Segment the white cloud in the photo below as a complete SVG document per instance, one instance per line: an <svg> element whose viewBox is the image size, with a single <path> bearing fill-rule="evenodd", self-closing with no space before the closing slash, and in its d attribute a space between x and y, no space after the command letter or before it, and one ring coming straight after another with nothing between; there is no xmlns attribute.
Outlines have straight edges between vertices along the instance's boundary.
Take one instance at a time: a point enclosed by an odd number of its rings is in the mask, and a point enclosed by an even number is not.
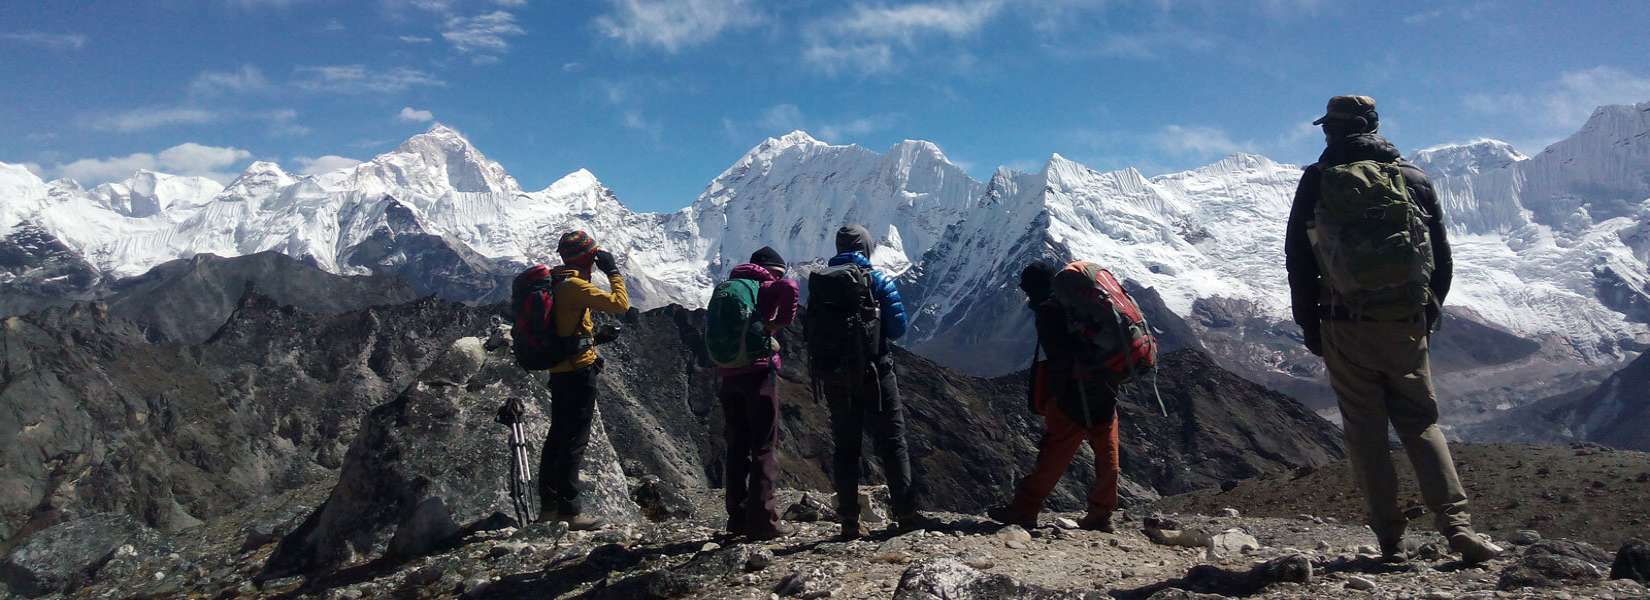
<svg viewBox="0 0 1650 600"><path fill-rule="evenodd" d="M796 105L787 103L773 106L764 112L759 124L765 129L772 132L782 133L805 128L804 118L800 109Z"/></svg>
<svg viewBox="0 0 1650 600"><path fill-rule="evenodd" d="M68 177L87 185L122 179L141 169L180 175L205 177L226 183L234 178L236 173L227 169L252 157L250 152L240 148L208 146L192 142L187 142L161 151L157 154L135 153L120 157L86 158L57 165L50 170L58 177Z"/></svg>
<svg viewBox="0 0 1650 600"><path fill-rule="evenodd" d="M886 129L894 123L895 119L893 115L874 115L872 116L851 118L842 122L825 123L818 126L818 130L823 140L834 142L846 141L850 138L863 136L878 131Z"/></svg>
<svg viewBox="0 0 1650 600"><path fill-rule="evenodd" d="M724 31L752 26L763 20L749 0L609 0L610 12L595 18L594 24L598 31L608 37L620 40L631 46L652 46L671 53L713 40Z"/></svg>
<svg viewBox="0 0 1650 600"><path fill-rule="evenodd" d="M127 133L177 125L198 125L217 121L222 117L218 113L204 109L189 107L145 107L94 118L87 124L92 129Z"/></svg>
<svg viewBox="0 0 1650 600"><path fill-rule="evenodd" d="M1589 69L1564 73L1554 81L1519 92L1471 94L1462 100L1468 110L1487 115L1502 117L1501 121L1514 125L1506 137L1517 140L1519 146L1537 150L1575 132L1588 120L1596 108L1607 105L1640 103L1650 101L1650 77L1642 76L1611 66L1600 66Z"/></svg>
<svg viewBox="0 0 1650 600"><path fill-rule="evenodd" d="M503 6L515 8L524 6L527 4L527 0L494 0L494 3Z"/></svg>
<svg viewBox="0 0 1650 600"><path fill-rule="evenodd" d="M227 93L247 93L267 91L272 87L270 82L258 68L252 65L243 65L240 69L228 72L216 71L204 71L197 75L189 87L189 93L199 95L213 95Z"/></svg>
<svg viewBox="0 0 1650 600"><path fill-rule="evenodd" d="M725 135L736 143L746 143L756 136L779 135L797 130L811 131L823 140L835 143L850 142L852 138L887 129L897 121L896 116L890 114L850 117L837 120L820 120L809 117L795 104L783 103L767 108L752 125L761 131L749 132L731 119L724 118L722 126Z"/></svg>
<svg viewBox="0 0 1650 600"><path fill-rule="evenodd" d="M433 42L433 38L425 36L403 35L397 38L404 43L413 44L423 44Z"/></svg>
<svg viewBox="0 0 1650 600"><path fill-rule="evenodd" d="M84 47L88 42L87 36L77 33L58 33L29 31L23 32L0 33L0 39L53 50L78 50Z"/></svg>
<svg viewBox="0 0 1650 600"><path fill-rule="evenodd" d="M316 175L353 167L364 162L356 159L335 155L325 155L313 158L304 156L293 157L294 162L298 165L299 173L306 175Z"/></svg>
<svg viewBox="0 0 1650 600"><path fill-rule="evenodd" d="M446 14L451 13L457 1L453 0L381 0L380 3L384 11L395 17L407 17L412 11L419 11L427 13Z"/></svg>
<svg viewBox="0 0 1650 600"><path fill-rule="evenodd" d="M1200 158L1218 157L1236 153L1252 151L1253 145L1234 141L1226 131L1220 128L1199 126L1168 125L1150 136L1151 143L1164 152L1181 156Z"/></svg>
<svg viewBox="0 0 1650 600"><path fill-rule="evenodd" d="M298 114L294 109L277 109L268 111L252 113L248 116L254 119L259 119L267 121L270 127L269 131L271 135L283 137L295 137L307 135L313 131L308 127L296 122Z"/></svg>
<svg viewBox="0 0 1650 600"><path fill-rule="evenodd" d="M496 11L469 17L454 17L446 20L441 36L461 54L473 55L471 59L486 62L509 49L507 38L526 34L525 30L516 24L514 15L504 11Z"/></svg>
<svg viewBox="0 0 1650 600"><path fill-rule="evenodd" d="M20 164L26 170L38 177L44 178L46 177L46 173L38 163L29 162L25 162Z"/></svg>
<svg viewBox="0 0 1650 600"><path fill-rule="evenodd" d="M294 82L297 87L306 91L351 94L375 93L382 94L403 92L414 87L443 87L446 83L436 78L431 74L420 70L404 67L397 67L382 71L369 69L362 64L349 65L330 65L297 67L294 72L300 77Z"/></svg>
<svg viewBox="0 0 1650 600"><path fill-rule="evenodd" d="M585 67L581 62L566 62L561 67L563 72L571 73L575 73L583 71Z"/></svg>
<svg viewBox="0 0 1650 600"><path fill-rule="evenodd" d="M333 18L328 20L319 28L323 32L341 32L346 30L345 26L340 20Z"/></svg>
<svg viewBox="0 0 1650 600"><path fill-rule="evenodd" d="M648 118L641 110L632 109L623 111L621 118L621 124L626 128L646 134L656 141L661 138L663 127L662 120Z"/></svg>
<svg viewBox="0 0 1650 600"><path fill-rule="evenodd" d="M803 61L831 75L837 75L845 73L868 74L887 72L893 70L893 49L886 43L872 42L849 45L835 43L813 42L803 50Z"/></svg>
<svg viewBox="0 0 1650 600"><path fill-rule="evenodd" d="M847 13L827 23L827 28L839 34L877 39L896 39L908 41L919 34L935 33L958 37L971 34L977 31L1003 7L1002 0L974 0L963 2L937 2L896 6L871 5L859 4Z"/></svg>
<svg viewBox="0 0 1650 600"><path fill-rule="evenodd" d="M934 37L958 39L975 34L988 22L1001 12L1005 0L949 0L894 6L879 4L855 4L849 9L811 23L806 27L802 57L804 62L831 75L846 73L871 74L895 70L895 50L917 52L920 41Z"/></svg>
<svg viewBox="0 0 1650 600"><path fill-rule="evenodd" d="M399 112L396 118L400 121L418 123L428 122L434 120L434 116L431 111L415 109L409 106L405 106Z"/></svg>

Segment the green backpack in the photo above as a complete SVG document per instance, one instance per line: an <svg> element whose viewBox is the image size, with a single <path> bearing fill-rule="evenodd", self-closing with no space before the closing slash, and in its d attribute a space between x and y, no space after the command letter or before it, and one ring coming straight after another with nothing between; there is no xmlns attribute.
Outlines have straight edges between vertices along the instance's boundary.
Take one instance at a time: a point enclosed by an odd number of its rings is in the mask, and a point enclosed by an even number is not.
<svg viewBox="0 0 1650 600"><path fill-rule="evenodd" d="M1411 198L1399 164L1366 160L1322 169L1321 193L1307 231L1332 305L1344 307L1355 319L1398 321L1417 317L1434 300L1429 285L1435 266L1426 214Z"/></svg>
<svg viewBox="0 0 1650 600"><path fill-rule="evenodd" d="M754 280L744 279L730 279L719 284L714 288L707 312L706 346L713 363L720 367L738 367L749 366L757 359L766 357L774 351L771 339L754 317L757 311L757 301L760 284Z"/></svg>

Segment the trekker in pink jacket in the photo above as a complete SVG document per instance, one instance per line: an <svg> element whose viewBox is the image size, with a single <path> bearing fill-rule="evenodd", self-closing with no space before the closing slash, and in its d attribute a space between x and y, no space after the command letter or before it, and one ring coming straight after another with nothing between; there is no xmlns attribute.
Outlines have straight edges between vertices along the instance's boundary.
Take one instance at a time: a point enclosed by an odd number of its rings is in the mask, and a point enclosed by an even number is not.
<svg viewBox="0 0 1650 600"><path fill-rule="evenodd" d="M775 388L782 359L774 342L772 352L764 352L747 366L719 368L721 379L718 397L723 409L727 449L725 486L729 533L756 539L771 539L792 534L796 528L781 522L774 495L778 473L777 448L779 428L779 406ZM786 262L773 248L763 247L752 255L749 263L735 267L729 278L759 282L756 311L751 321L759 324L769 337L792 323L797 311L799 288L794 280L785 278Z"/></svg>

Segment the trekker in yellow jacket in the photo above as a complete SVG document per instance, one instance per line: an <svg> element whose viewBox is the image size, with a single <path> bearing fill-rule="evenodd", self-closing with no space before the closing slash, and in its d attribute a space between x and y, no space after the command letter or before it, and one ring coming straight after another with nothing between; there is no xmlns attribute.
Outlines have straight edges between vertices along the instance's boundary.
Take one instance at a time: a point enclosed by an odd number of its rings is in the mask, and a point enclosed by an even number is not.
<svg viewBox="0 0 1650 600"><path fill-rule="evenodd" d="M602 362L593 343L594 330L591 310L620 315L631 309L625 283L612 254L600 248L586 231L573 231L560 237L558 252L565 263L553 271L555 324L558 336L578 339L584 350L550 369L551 425L541 456L539 491L542 508L540 522L566 521L573 530L596 529L602 524L598 518L584 514L579 498L578 478L589 439L595 407L596 385ZM592 268L602 271L609 280L611 291L606 293L591 282Z"/></svg>

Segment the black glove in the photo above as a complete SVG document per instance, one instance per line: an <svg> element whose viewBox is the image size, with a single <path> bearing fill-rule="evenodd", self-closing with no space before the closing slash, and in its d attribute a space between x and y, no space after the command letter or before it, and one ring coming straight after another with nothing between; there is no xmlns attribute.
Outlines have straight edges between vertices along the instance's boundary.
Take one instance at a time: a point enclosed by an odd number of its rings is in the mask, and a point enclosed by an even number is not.
<svg viewBox="0 0 1650 600"><path fill-rule="evenodd" d="M1441 310L1436 303L1429 303L1426 307L1427 330L1428 334L1437 332L1441 324Z"/></svg>
<svg viewBox="0 0 1650 600"><path fill-rule="evenodd" d="M617 339L623 330L617 325L609 323L602 326L595 332L593 340L596 345L609 343Z"/></svg>
<svg viewBox="0 0 1650 600"><path fill-rule="evenodd" d="M1307 349L1314 355L1319 357L1323 356L1323 347L1320 327L1314 326L1308 327L1304 325L1302 328L1304 343Z"/></svg>
<svg viewBox="0 0 1650 600"><path fill-rule="evenodd" d="M598 250L595 254L595 265L601 272L610 277L618 274L619 270L616 260L612 253L606 250Z"/></svg>
<svg viewBox="0 0 1650 600"><path fill-rule="evenodd" d="M622 321L629 324L637 324L640 320L641 311L636 307L632 307L623 314Z"/></svg>

